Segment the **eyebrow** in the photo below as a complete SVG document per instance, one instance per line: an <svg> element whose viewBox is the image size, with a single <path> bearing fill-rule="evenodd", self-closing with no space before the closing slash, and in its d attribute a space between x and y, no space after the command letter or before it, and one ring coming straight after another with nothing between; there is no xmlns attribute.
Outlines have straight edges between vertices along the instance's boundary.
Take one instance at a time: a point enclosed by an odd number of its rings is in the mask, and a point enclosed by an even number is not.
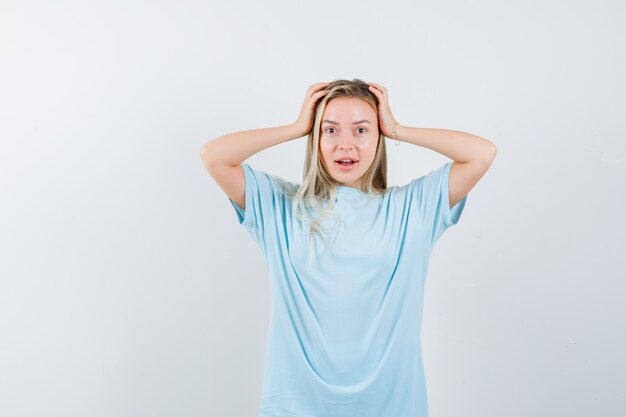
<svg viewBox="0 0 626 417"><path fill-rule="evenodd" d="M326 119L321 122L323 123L327 123L337 125L339 125L340 124L336 122L331 120ZM353 124L367 123L371 125L371 124L372 123L365 119L354 122Z"/></svg>

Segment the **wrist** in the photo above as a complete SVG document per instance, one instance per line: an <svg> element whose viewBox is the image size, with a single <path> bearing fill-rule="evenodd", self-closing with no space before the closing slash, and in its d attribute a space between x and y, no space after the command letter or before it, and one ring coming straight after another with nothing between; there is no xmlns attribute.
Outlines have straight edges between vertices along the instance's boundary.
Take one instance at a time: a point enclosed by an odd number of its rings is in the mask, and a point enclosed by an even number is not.
<svg viewBox="0 0 626 417"><path fill-rule="evenodd" d="M397 146L400 143L399 136L401 136L399 133L401 126L397 121L394 121L394 124L392 129L390 138L396 141L395 145Z"/></svg>
<svg viewBox="0 0 626 417"><path fill-rule="evenodd" d="M300 138L309 134L310 133L310 129L307 130L307 126L303 124L298 122L293 122L292 127L294 132L295 138Z"/></svg>

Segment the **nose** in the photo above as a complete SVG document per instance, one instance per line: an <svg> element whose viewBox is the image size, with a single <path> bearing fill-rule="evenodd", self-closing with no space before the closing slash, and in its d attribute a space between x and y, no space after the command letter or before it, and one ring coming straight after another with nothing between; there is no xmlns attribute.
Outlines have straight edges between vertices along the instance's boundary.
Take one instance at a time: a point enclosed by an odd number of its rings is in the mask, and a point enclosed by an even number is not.
<svg viewBox="0 0 626 417"><path fill-rule="evenodd" d="M344 133L340 136L339 147L340 149L351 148L352 148L353 144L353 138L351 134L349 133Z"/></svg>

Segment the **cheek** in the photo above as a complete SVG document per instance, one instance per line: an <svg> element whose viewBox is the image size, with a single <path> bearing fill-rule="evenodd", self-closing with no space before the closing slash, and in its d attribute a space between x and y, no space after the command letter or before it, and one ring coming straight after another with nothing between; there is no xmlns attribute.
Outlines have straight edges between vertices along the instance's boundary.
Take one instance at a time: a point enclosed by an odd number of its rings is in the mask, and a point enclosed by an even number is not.
<svg viewBox="0 0 626 417"><path fill-rule="evenodd" d="M365 155L375 154L377 145L376 141L371 140L363 143L358 146L360 152Z"/></svg>
<svg viewBox="0 0 626 417"><path fill-rule="evenodd" d="M320 150L322 154L325 158L327 158L331 156L333 151L333 145L331 144L326 141L322 141L320 144Z"/></svg>

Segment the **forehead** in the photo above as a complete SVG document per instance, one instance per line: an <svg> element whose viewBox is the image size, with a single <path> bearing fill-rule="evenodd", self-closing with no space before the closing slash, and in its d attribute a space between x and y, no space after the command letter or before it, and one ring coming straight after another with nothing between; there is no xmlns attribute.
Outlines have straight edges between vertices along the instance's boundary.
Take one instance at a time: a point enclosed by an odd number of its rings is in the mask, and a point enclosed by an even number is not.
<svg viewBox="0 0 626 417"><path fill-rule="evenodd" d="M329 119L340 123L345 122L351 122L355 120L368 119L372 124L376 123L376 113L369 103L361 99L353 97L340 97L331 100L326 106L323 115L323 119Z"/></svg>

